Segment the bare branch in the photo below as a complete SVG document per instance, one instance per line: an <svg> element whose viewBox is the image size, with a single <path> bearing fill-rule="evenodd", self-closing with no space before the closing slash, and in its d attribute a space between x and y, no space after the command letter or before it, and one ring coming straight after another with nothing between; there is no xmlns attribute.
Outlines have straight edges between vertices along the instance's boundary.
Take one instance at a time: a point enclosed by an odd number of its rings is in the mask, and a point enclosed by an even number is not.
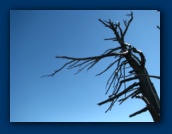
<svg viewBox="0 0 172 134"><path fill-rule="evenodd" d="M110 64L107 68L95 76L98 76L104 73L105 72L110 68L117 62L122 58L120 58Z"/></svg>
<svg viewBox="0 0 172 134"><path fill-rule="evenodd" d="M114 89L113 94L117 94L120 89L121 85L126 82L129 81L139 78L137 77L133 77L125 79L120 81L121 75L123 74L121 74L117 81L117 83Z"/></svg>
<svg viewBox="0 0 172 134"><path fill-rule="evenodd" d="M120 22L117 26L119 28L121 37L123 36L123 32L120 26Z"/></svg>
<svg viewBox="0 0 172 134"><path fill-rule="evenodd" d="M111 22L111 20L109 20L109 22L106 21L104 22L104 21L102 21L100 18L99 21L104 24L106 27L109 27L111 30L113 30L114 34L116 35L116 39L117 39L117 41L120 41L120 37L117 30L117 25L116 25L113 22ZM106 22L106 23L105 23Z"/></svg>
<svg viewBox="0 0 172 134"><path fill-rule="evenodd" d="M136 74L132 73L132 74L126 75L125 78L129 77ZM124 78L124 76L121 76L121 78Z"/></svg>
<svg viewBox="0 0 172 134"><path fill-rule="evenodd" d="M137 90L127 96L126 97L119 100L120 104L121 104L130 97L139 93L140 93L140 89L137 89Z"/></svg>
<svg viewBox="0 0 172 134"><path fill-rule="evenodd" d="M131 22L132 22L133 18L133 12L131 10L131 14L126 15L131 17L129 21L128 22L127 24L124 20L125 23L123 23L127 26L126 27L123 33L122 37L123 39L129 27Z"/></svg>
<svg viewBox="0 0 172 134"><path fill-rule="evenodd" d="M117 64L117 66L115 70L113 78L106 92L106 94L107 94L113 82L115 86L115 90L117 87L118 86L119 80L120 80L121 74L120 74L120 77L118 77L118 73L119 72L122 65L122 63L120 64L121 60L123 59L120 57ZM115 84L117 79L117 84ZM120 73L121 73L121 72Z"/></svg>
<svg viewBox="0 0 172 134"><path fill-rule="evenodd" d="M112 53L113 52L117 50L122 49L121 47L115 47L117 48L113 48L106 50L103 54L103 55Z"/></svg>
<svg viewBox="0 0 172 134"><path fill-rule="evenodd" d="M125 66L127 64L124 64L123 71L124 81L125 79L126 78L125 71L126 71ZM124 82L124 89L126 89L126 83ZM128 61L127 60L127 62L128 62Z"/></svg>
<svg viewBox="0 0 172 134"><path fill-rule="evenodd" d="M104 112L107 113L110 109L111 111L111 109L115 103L118 99L118 98L114 100L113 100L110 105L109 108Z"/></svg>
<svg viewBox="0 0 172 134"><path fill-rule="evenodd" d="M112 55L112 53L110 54L103 55L90 57L81 58L77 58L65 56L56 56L56 58L66 59L71 60L95 60L107 57L111 56L115 56L116 54L113 53Z"/></svg>
<svg viewBox="0 0 172 134"><path fill-rule="evenodd" d="M103 40L108 40L117 41L117 38L106 38Z"/></svg>
<svg viewBox="0 0 172 134"><path fill-rule="evenodd" d="M145 57L141 51L136 49L135 47L132 48L133 52L134 52L139 54L141 58L141 66L144 67L145 65L146 60Z"/></svg>
<svg viewBox="0 0 172 134"><path fill-rule="evenodd" d="M131 96L132 99L137 96L139 96L137 95L141 93L141 88L139 87L138 89L140 90Z"/></svg>
<svg viewBox="0 0 172 134"><path fill-rule="evenodd" d="M110 84L105 94L107 94L109 90L110 89L112 84L116 82L115 81L117 77L117 76L118 75L114 74L111 82L110 83Z"/></svg>
<svg viewBox="0 0 172 134"><path fill-rule="evenodd" d="M140 75L135 75L139 77L140 76L146 76L158 79L160 79L160 76L149 75L145 74L138 74Z"/></svg>
<svg viewBox="0 0 172 134"><path fill-rule="evenodd" d="M98 19L101 23L103 23L105 26L110 28L110 26L107 23L109 23L106 21L104 22L104 21L102 21L101 19ZM105 23L106 22L106 23Z"/></svg>
<svg viewBox="0 0 172 134"><path fill-rule="evenodd" d="M80 62L80 60L77 60L77 63L73 64L68 67L68 69L77 68L75 67L80 67L88 62L93 61L91 60L84 60L82 63L78 64L76 64Z"/></svg>
<svg viewBox="0 0 172 134"><path fill-rule="evenodd" d="M52 77L57 73L62 70L65 66L72 63L73 61L73 60L65 64L59 69L54 71L55 72L49 75L45 75L41 77L47 77L52 76Z"/></svg>
<svg viewBox="0 0 172 134"><path fill-rule="evenodd" d="M110 98L102 102L98 103L99 106L111 101L112 101L117 98L121 96L127 92L134 87L139 85L140 84L136 82L134 83L127 88L123 91L118 94L117 94L112 97L112 95L108 97L110 97Z"/></svg>
<svg viewBox="0 0 172 134"><path fill-rule="evenodd" d="M81 72L83 70L88 66L91 64L94 64L95 61L93 61L87 64L83 67L78 70L75 74L77 74ZM87 70L88 72L88 69Z"/></svg>
<svg viewBox="0 0 172 134"><path fill-rule="evenodd" d="M87 70L87 71L93 67L100 59L96 60L95 61Z"/></svg>
<svg viewBox="0 0 172 134"><path fill-rule="evenodd" d="M148 109L147 105L146 107L130 115L129 117L132 117L142 113L147 111Z"/></svg>
<svg viewBox="0 0 172 134"><path fill-rule="evenodd" d="M68 69L72 68L74 66L81 61L77 60L72 64L73 65L68 66Z"/></svg>
<svg viewBox="0 0 172 134"><path fill-rule="evenodd" d="M111 75L106 83L106 89L107 87L107 86L112 78L113 77L117 77L117 73L116 75L115 70ZM111 81L111 83L112 83L112 82ZM115 82L114 81L114 83L115 83Z"/></svg>

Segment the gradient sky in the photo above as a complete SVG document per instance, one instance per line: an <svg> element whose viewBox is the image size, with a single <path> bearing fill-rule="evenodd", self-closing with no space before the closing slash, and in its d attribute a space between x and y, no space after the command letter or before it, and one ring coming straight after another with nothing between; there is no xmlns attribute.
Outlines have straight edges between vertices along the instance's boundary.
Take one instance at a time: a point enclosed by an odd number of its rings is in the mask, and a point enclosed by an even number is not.
<svg viewBox="0 0 172 134"><path fill-rule="evenodd" d="M106 49L118 46L118 43L110 41L104 41L103 38L113 37L113 33L99 22L98 19L108 20L109 18L114 21L118 21L122 22L123 19L130 19L125 15L131 11L123 10L41 10L11 10L10 13L10 121L13 122L152 122L151 116L146 112L140 115L130 118L129 115L143 108L145 105L141 100L135 99L130 99L121 105L117 102L110 112L104 113L109 106L109 104L99 106L96 104L108 98L108 95L105 95L106 90L105 88L106 82L112 70L98 77L95 75L105 68L109 63L107 59L98 64L89 71L84 70L84 71L76 75L73 74L78 70L76 69L70 70L64 69L53 77L47 77L41 78L42 75L50 74L63 65L67 60L56 59L55 56L65 55L75 57L83 57L99 55L103 53ZM137 49L142 50L146 58L146 66L150 75L155 75L160 76L160 31L155 27L160 24L160 13L155 10L133 10L134 14L134 19L130 26L125 39L126 42L136 47ZM158 94L160 97L160 81L157 79L152 79Z"/></svg>

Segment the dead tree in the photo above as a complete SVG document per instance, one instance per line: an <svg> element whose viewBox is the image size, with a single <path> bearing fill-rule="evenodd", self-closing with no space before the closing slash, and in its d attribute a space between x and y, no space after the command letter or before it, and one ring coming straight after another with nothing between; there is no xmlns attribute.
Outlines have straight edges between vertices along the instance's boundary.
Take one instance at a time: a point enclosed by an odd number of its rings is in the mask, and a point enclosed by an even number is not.
<svg viewBox="0 0 172 134"><path fill-rule="evenodd" d="M106 85L107 89L106 94L111 89L113 90L112 94L105 100L97 104L100 106L106 103L110 103L110 107L105 112L110 111L117 99L121 104L129 98L137 98L141 99L145 102L146 106L142 109L128 116L131 117L144 112L148 110L153 118L154 122L160 121L160 101L154 86L149 77L160 79L160 76L149 75L145 67L146 60L144 54L133 46L125 42L124 38L133 19L133 12L126 15L131 19L127 20L123 20L124 26L125 26L124 31L121 27L119 22L114 23L109 19L108 21L104 21L100 19L99 20L104 26L112 30L115 36L112 38L108 38L104 40L110 40L115 41L119 43L119 47L107 49L102 55L90 57L81 58L77 58L65 56L56 56L56 58L65 59L70 60L60 68L53 73L49 75L44 76L53 76L61 70L67 66L67 69L79 68L76 73L78 73L85 69L89 70L101 60L108 57L112 57L116 59L111 63L101 72L96 76L98 76L104 73L112 67L115 66L114 70L107 81ZM132 81L135 81L127 87L125 84ZM122 95L124 97L121 99ZM120 88L124 87L124 89Z"/></svg>

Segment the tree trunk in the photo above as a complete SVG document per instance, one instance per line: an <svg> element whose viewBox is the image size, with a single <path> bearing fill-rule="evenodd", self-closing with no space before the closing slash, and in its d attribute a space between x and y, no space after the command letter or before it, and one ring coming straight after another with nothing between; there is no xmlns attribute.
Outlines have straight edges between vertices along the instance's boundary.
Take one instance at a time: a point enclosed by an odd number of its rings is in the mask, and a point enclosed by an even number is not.
<svg viewBox="0 0 172 134"><path fill-rule="evenodd" d="M148 108L150 113L151 114L154 121L156 122L160 120L160 101L154 86L149 77L147 76L149 75L146 70L145 68L144 68L140 70L140 74L145 74L143 75L139 78L140 83L141 91L144 97L146 97L146 100L147 98L149 104Z"/></svg>
<svg viewBox="0 0 172 134"><path fill-rule="evenodd" d="M144 68L146 67L142 67L136 62L137 61L133 59L130 54L128 55L125 56L125 57L128 61L130 65L133 69L136 74L136 76L140 76L139 79L140 84L140 88L141 92L146 99L147 101L146 103L149 111L154 121L156 122L160 121L160 101L154 86L149 77L149 75L146 69Z"/></svg>

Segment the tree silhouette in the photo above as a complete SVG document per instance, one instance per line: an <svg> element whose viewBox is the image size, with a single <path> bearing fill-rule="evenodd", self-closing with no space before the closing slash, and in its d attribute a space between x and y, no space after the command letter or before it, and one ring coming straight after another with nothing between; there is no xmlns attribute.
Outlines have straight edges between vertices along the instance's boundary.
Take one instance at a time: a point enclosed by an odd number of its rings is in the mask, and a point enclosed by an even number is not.
<svg viewBox="0 0 172 134"><path fill-rule="evenodd" d="M108 57L112 57L116 59L103 70L99 74L95 75L98 76L104 73L108 70L113 66L116 65L114 70L107 81L106 86L107 88L106 95L110 89L113 89L113 93L109 97L109 98L97 104L100 106L106 103L110 102L110 106L106 111L110 111L116 101L120 102L120 104L127 100L129 98L136 98L141 99L147 104L144 108L128 116L131 117L144 112L148 110L153 118L154 122L160 121L160 101L154 86L150 78L151 77L159 79L161 78L159 76L149 75L146 68L145 69L145 64L146 60L144 54L133 46L125 42L125 36L131 23L133 19L133 12L129 13L131 14L127 14L130 20L122 20L125 27L124 30L121 27L120 22L113 23L110 19L108 21L98 20L106 27L112 30L115 36L112 38L108 38L104 40L110 40L118 42L119 46L115 48L111 48L107 50L102 54L98 56L89 57L81 58L77 58L65 56L56 56L56 58L65 59L70 60L60 68L53 73L49 75L45 75L42 77L49 76L53 76L67 66L67 69L79 68L76 74L80 72L85 69L89 70L90 69L101 60ZM133 82L127 88L126 83L129 82ZM124 87L124 89L120 88ZM120 97L125 96L122 98Z"/></svg>

